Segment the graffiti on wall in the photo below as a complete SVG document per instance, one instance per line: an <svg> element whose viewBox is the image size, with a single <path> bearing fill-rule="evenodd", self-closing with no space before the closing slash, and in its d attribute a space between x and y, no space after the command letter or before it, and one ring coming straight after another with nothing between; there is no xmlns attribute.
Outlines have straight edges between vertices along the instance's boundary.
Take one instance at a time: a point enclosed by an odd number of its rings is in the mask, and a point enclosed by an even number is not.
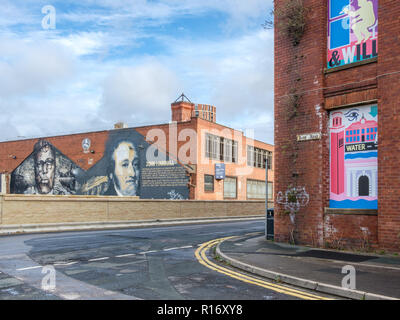
<svg viewBox="0 0 400 320"><path fill-rule="evenodd" d="M378 0L328 0L328 44L327 67L329 69L353 63L370 59L378 56Z"/></svg>
<svg viewBox="0 0 400 320"><path fill-rule="evenodd" d="M126 129L110 132L106 143L103 157L87 171L83 170L49 142L45 140L39 140L35 145L32 154L18 167L13 171L11 181L11 192L18 194L91 195L118 196L138 196L145 199L189 199L188 178L185 168L172 159L166 154L147 143L142 135L133 129ZM90 142L87 138L82 145L85 154L90 146Z"/></svg>
<svg viewBox="0 0 400 320"><path fill-rule="evenodd" d="M353 108L349 108L338 111L330 112L330 208L346 208L377 209L377 194L378 170L377 166L378 146L378 123L377 121L378 105L371 105Z"/></svg>
<svg viewBox="0 0 400 320"><path fill-rule="evenodd" d="M292 223L294 223L294 215L299 211L301 207L307 206L309 202L309 195L306 191L305 187L289 187L284 193L281 191L278 192L276 202L284 206L285 211L289 212Z"/></svg>

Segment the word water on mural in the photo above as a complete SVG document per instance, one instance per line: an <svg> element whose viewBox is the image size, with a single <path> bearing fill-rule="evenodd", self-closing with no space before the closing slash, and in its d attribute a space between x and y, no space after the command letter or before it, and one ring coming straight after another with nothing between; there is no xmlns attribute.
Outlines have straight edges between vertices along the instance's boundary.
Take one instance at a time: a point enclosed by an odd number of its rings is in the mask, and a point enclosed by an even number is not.
<svg viewBox="0 0 400 320"><path fill-rule="evenodd" d="M378 150L378 132L377 105L372 105L354 108L350 108L332 112L330 118L330 208L344 208L377 209L377 185L378 177L377 173L378 169L377 164Z"/></svg>
<svg viewBox="0 0 400 320"><path fill-rule="evenodd" d="M378 0L328 0L328 44L327 67L329 69L371 59L378 56Z"/></svg>

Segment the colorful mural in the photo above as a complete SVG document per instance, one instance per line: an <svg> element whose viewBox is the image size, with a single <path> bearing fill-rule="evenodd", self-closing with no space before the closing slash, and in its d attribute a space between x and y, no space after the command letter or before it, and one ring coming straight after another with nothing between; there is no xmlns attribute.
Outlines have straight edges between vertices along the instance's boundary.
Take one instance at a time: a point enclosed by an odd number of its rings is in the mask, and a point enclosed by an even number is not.
<svg viewBox="0 0 400 320"><path fill-rule="evenodd" d="M377 172L378 138L377 105L365 106L345 109L338 111L331 112L330 119L330 208L346 208L377 209Z"/></svg>
<svg viewBox="0 0 400 320"><path fill-rule="evenodd" d="M378 0L328 0L328 44L327 67L329 69L350 64L355 62L367 60L378 56Z"/></svg>
<svg viewBox="0 0 400 320"><path fill-rule="evenodd" d="M166 154L146 142L143 136L133 129L124 129L110 132L106 143L103 157L87 171L83 170L49 142L45 140L39 140L35 145L32 154L26 159L14 170L11 176L11 193L22 194L87 195L122 196L138 196L145 199L189 199L188 178L185 168L172 159ZM85 139L82 145L85 154L90 146L90 139Z"/></svg>

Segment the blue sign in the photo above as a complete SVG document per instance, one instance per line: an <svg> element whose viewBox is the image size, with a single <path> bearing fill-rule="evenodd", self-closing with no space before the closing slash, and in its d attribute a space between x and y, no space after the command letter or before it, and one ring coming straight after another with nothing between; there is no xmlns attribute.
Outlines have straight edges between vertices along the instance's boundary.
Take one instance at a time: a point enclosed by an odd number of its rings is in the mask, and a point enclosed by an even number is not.
<svg viewBox="0 0 400 320"><path fill-rule="evenodd" d="M215 163L215 178L218 180L225 179L225 164L221 163L217 163L216 165Z"/></svg>

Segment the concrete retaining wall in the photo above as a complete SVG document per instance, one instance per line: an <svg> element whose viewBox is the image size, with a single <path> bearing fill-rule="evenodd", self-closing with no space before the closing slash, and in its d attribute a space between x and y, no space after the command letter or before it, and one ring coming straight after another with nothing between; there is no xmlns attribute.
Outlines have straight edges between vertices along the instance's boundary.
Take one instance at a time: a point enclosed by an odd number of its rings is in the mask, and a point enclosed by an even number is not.
<svg viewBox="0 0 400 320"><path fill-rule="evenodd" d="M0 225L46 224L50 223L101 222L167 219L219 217L229 217L261 215L265 214L265 201L231 201L157 200L141 200L136 197L84 196L62 196L2 195L0 199Z"/></svg>

